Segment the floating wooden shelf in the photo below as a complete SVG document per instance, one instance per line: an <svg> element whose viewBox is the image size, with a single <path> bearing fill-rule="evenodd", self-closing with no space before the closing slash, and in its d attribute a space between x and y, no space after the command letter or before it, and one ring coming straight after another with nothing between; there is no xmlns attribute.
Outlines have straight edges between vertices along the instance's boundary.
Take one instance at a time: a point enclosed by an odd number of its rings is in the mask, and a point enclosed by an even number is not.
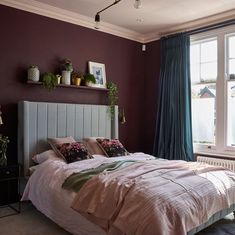
<svg viewBox="0 0 235 235"><path fill-rule="evenodd" d="M94 87L82 86L70 85L60 84L58 85L57 86L57 87L72 88L84 90L88 90L99 91L106 92L109 90L105 88ZM27 84L38 85L42 85L42 82L27 81Z"/></svg>

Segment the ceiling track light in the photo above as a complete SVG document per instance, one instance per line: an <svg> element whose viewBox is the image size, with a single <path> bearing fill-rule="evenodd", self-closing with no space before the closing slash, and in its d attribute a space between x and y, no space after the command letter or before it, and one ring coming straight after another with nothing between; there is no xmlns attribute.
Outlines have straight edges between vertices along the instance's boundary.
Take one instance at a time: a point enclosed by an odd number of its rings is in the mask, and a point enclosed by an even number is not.
<svg viewBox="0 0 235 235"><path fill-rule="evenodd" d="M135 0L134 6L136 9L140 9L142 6L141 0Z"/></svg>
<svg viewBox="0 0 235 235"><path fill-rule="evenodd" d="M95 17L95 28L98 29L99 29L100 21L100 16L98 12Z"/></svg>
<svg viewBox="0 0 235 235"><path fill-rule="evenodd" d="M122 0L115 0L113 3L102 9L96 13L95 18L95 28L98 29L99 29L100 21L100 13L106 10L114 5L115 5L121 1ZM141 0L135 0L134 7L137 9L141 8L142 4L141 6Z"/></svg>

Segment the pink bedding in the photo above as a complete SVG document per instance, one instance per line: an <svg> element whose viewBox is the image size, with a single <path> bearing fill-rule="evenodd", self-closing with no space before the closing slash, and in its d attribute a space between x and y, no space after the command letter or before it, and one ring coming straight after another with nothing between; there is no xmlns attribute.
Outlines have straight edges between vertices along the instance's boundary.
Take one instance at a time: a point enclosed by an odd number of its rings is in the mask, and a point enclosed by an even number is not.
<svg viewBox="0 0 235 235"><path fill-rule="evenodd" d="M183 235L192 229L207 221L212 215L221 210L229 207L235 203L235 175L231 172L222 168L207 165L205 166L199 163L189 163L182 161L170 161L150 160L152 161L134 163L121 169L108 173L102 173L94 177L85 183L75 198L72 204L72 208L77 211L88 219L101 227L109 234L144 235Z"/></svg>

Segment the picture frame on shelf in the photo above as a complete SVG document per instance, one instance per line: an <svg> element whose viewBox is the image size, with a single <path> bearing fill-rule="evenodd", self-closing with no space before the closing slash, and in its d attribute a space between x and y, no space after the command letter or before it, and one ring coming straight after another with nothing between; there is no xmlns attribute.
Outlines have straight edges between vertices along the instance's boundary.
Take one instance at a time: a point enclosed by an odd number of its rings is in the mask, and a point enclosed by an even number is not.
<svg viewBox="0 0 235 235"><path fill-rule="evenodd" d="M96 79L96 84L91 85L94 87L106 88L106 79L105 64L89 61L88 63L89 69L89 73L94 75L94 76Z"/></svg>

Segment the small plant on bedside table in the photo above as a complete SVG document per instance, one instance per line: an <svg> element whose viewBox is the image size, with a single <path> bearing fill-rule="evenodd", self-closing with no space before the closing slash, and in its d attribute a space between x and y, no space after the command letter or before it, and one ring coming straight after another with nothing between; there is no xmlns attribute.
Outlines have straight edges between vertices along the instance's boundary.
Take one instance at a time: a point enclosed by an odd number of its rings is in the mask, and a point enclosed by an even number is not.
<svg viewBox="0 0 235 235"><path fill-rule="evenodd" d="M5 167L7 164L7 158L6 156L7 146L9 142L9 140L7 136L4 136L0 135L0 165L1 167Z"/></svg>

